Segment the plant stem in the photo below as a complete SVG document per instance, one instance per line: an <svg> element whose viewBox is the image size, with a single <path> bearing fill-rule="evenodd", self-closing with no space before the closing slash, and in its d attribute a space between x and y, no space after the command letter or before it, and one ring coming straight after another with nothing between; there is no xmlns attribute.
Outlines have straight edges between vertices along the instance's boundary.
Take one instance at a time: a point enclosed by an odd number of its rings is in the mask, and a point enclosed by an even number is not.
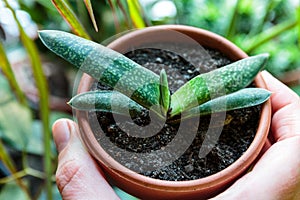
<svg viewBox="0 0 300 200"><path fill-rule="evenodd" d="M62 16L72 29L72 31L78 35L79 36L88 39L90 39L90 37L85 29L71 8L68 2L64 0L51 0L54 5L60 14Z"/></svg>
<svg viewBox="0 0 300 200"><path fill-rule="evenodd" d="M89 14L94 27L95 31L98 32L98 28L95 18L91 2L90 0L84 0L84 2L88 11Z"/></svg>
<svg viewBox="0 0 300 200"><path fill-rule="evenodd" d="M28 175L41 179L43 179L45 178L45 174L44 173L29 167L30 168L26 168L20 171L14 173L13 172L11 176L8 176L0 179L0 184L4 184L15 180L19 180L24 177Z"/></svg>
<svg viewBox="0 0 300 200"><path fill-rule="evenodd" d="M142 14L142 10L138 0L127 0L127 4L129 9L130 16L133 23L136 28L142 28L146 27L146 25L143 19Z"/></svg>
<svg viewBox="0 0 300 200"><path fill-rule="evenodd" d="M263 27L266 23L270 14L274 8L278 3L278 1L276 0L268 0L268 2L265 11L264 9L264 14L263 12L259 21L255 23L255 26L253 26L251 32L248 34L252 36L254 35L258 35L257 34L263 31Z"/></svg>
<svg viewBox="0 0 300 200"><path fill-rule="evenodd" d="M245 46L242 48L249 54L250 54L256 49L267 42L283 33L284 32L293 28L298 24L297 20L293 20L290 20L277 25L259 34L248 41L247 41Z"/></svg>
<svg viewBox="0 0 300 200"><path fill-rule="evenodd" d="M241 0L236 0L236 3L231 17L230 22L227 28L225 35L226 38L231 39L233 38L231 37L233 37L235 33L234 32L238 14L239 9Z"/></svg>
<svg viewBox="0 0 300 200"><path fill-rule="evenodd" d="M16 175L17 171L15 165L5 148L4 145L0 139L0 157L2 161L9 171L10 171L12 179L16 181L17 185L22 189L28 198L29 199L31 199L30 194L26 186L22 180ZM6 183L9 181L3 181L8 177L4 177L6 178L0 179L0 184Z"/></svg>
<svg viewBox="0 0 300 200"><path fill-rule="evenodd" d="M298 26L297 24L298 28L298 45L300 49L300 5L299 8L298 6L296 10L297 12L297 18L298 24L297 22Z"/></svg>
<svg viewBox="0 0 300 200"><path fill-rule="evenodd" d="M49 128L49 111L48 88L46 79L43 72L41 62L37 48L33 41L28 37L16 15L15 11L9 4L7 0L3 0L7 8L12 12L14 19L17 24L22 42L29 56L31 63L33 74L39 94L39 103L40 115L43 126L44 138L44 168L46 175L46 180L45 178L46 185L46 189L47 199L49 200L53 199L52 194L52 179L51 179L53 171L52 172L51 151L51 134Z"/></svg>
<svg viewBox="0 0 300 200"><path fill-rule="evenodd" d="M118 33L120 32L120 24L118 19L117 14L114 3L112 0L108 0L108 3L112 12L113 17L114 19L114 23L117 34Z"/></svg>
<svg viewBox="0 0 300 200"><path fill-rule="evenodd" d="M8 59L6 55L6 53L1 41L0 42L0 67L8 80L12 89L15 93L19 102L23 105L27 107L28 105L26 98L19 85L16 79L11 66Z"/></svg>

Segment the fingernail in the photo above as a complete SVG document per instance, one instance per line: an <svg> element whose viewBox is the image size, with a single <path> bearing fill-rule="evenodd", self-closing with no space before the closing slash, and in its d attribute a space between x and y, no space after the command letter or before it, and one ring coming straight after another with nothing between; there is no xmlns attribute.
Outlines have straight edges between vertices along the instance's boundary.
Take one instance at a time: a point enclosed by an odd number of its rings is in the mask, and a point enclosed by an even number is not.
<svg viewBox="0 0 300 200"><path fill-rule="evenodd" d="M53 131L54 140L57 148L58 152L61 152L67 145L69 141L70 137L70 127L69 123L65 120L60 120L53 126L55 127Z"/></svg>

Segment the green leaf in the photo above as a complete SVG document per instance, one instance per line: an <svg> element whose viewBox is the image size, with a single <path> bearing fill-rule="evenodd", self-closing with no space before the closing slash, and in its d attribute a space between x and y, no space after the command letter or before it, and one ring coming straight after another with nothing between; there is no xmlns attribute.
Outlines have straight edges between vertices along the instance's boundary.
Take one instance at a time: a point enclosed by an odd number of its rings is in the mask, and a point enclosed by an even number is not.
<svg viewBox="0 0 300 200"><path fill-rule="evenodd" d="M298 34L298 47L300 47L300 7L298 6L296 10L297 14L297 20Z"/></svg>
<svg viewBox="0 0 300 200"><path fill-rule="evenodd" d="M75 96L71 99L69 103L73 108L78 110L95 111L111 112L114 113L127 116L131 113L135 116L141 115L144 109L144 108L126 96L119 92L115 91L89 91L91 92L82 93Z"/></svg>
<svg viewBox="0 0 300 200"><path fill-rule="evenodd" d="M240 10L240 5L242 1L240 0L236 0L236 1L233 11L231 15L232 15L229 21L225 36L226 38L231 39L235 34L236 26L238 18L239 8Z"/></svg>
<svg viewBox="0 0 300 200"><path fill-rule="evenodd" d="M160 79L158 75L143 67L121 54L108 48L96 43L68 33L60 31L40 31L39 34L42 41L47 47L55 53L71 63L77 67L82 71L88 74L105 85L109 86L129 97L141 105L154 111L158 114L160 114Z"/></svg>
<svg viewBox="0 0 300 200"><path fill-rule="evenodd" d="M32 131L31 128L32 119L31 112L28 107L26 107L18 102L12 95L9 85L5 79L0 73L0 94L1 98L0 103L0 137L6 144L15 149L21 150L25 150L28 142L30 140Z"/></svg>
<svg viewBox="0 0 300 200"><path fill-rule="evenodd" d="M253 37L249 40L245 42L244 43L242 48L248 53L250 53L252 52L259 47L264 44L280 35L284 32L293 28L297 26L297 20L292 19L281 23L274 26L265 31L258 34L254 37Z"/></svg>
<svg viewBox="0 0 300 200"><path fill-rule="evenodd" d="M29 199L28 195L14 182L10 182L10 183L5 184L1 190L0 195L0 199L6 200L11 199L20 199L24 200Z"/></svg>
<svg viewBox="0 0 300 200"><path fill-rule="evenodd" d="M170 103L170 93L168 83L166 71L163 68L160 73L160 103L162 110L162 115L165 116L166 116L169 109Z"/></svg>
<svg viewBox="0 0 300 200"><path fill-rule="evenodd" d="M14 91L18 99L22 104L26 106L27 105L26 98L24 94L20 88L18 84L12 69L10 64L3 46L0 40L0 67L7 78L9 82L11 87Z"/></svg>
<svg viewBox="0 0 300 200"><path fill-rule="evenodd" d="M52 0L52 2L58 11L65 20L69 25L75 34L76 34L81 37L88 39L90 39L90 37L77 17L66 0Z"/></svg>
<svg viewBox="0 0 300 200"><path fill-rule="evenodd" d="M43 136L43 125L41 121L39 120L33 120L31 124L31 132L30 137L28 140L27 146L26 147L25 152L32 154L41 155L41 157L44 153ZM49 130L51 130L54 122L59 119L64 118L72 119L72 116L68 114L60 112L52 112L51 111L50 116ZM51 143L51 151L54 156L57 152L54 144L52 140Z"/></svg>
<svg viewBox="0 0 300 200"><path fill-rule="evenodd" d="M141 8L139 3L138 0L127 0L127 2L128 6L131 19L133 23L136 28L144 28L146 26L143 19L141 15Z"/></svg>
<svg viewBox="0 0 300 200"><path fill-rule="evenodd" d="M249 57L212 71L204 74L199 75L189 81L175 92L171 97L171 117L176 115L184 111L202 104L216 97L231 93L241 89L249 85L253 80L260 70L262 70L269 56L268 54L260 54L260 55Z"/></svg>
<svg viewBox="0 0 300 200"><path fill-rule="evenodd" d="M62 198L61 193L60 193L56 184L53 184L52 186L53 200L61 200ZM47 197L46 191L44 190L43 190L37 199L38 200L49 200Z"/></svg>
<svg viewBox="0 0 300 200"><path fill-rule="evenodd" d="M40 116L43 124L44 142L45 153L44 156L44 164L46 176L47 176L46 181L46 186L48 191L47 194L49 199L53 198L50 190L51 184L52 171L51 150L51 134L49 128L49 111L48 92L48 88L46 79L44 75L40 58L38 50L33 40L30 39L25 32L21 24L16 15L15 10L8 4L7 0L3 0L6 6L12 13L20 34L21 40L29 56L30 62L31 60L31 65L35 82L38 90L39 96L39 102Z"/></svg>
<svg viewBox="0 0 300 200"><path fill-rule="evenodd" d="M185 112L183 112L182 117L181 119L185 119L198 116L201 115L205 115L213 113L227 111L244 108L255 106L263 103L269 99L272 93L267 90L259 88L245 88L233 93L213 99L207 102L189 110Z"/></svg>
<svg viewBox="0 0 300 200"><path fill-rule="evenodd" d="M293 86L290 88L300 96L300 85L295 85L297 86Z"/></svg>
<svg viewBox="0 0 300 200"><path fill-rule="evenodd" d="M90 0L84 0L84 2L85 4L91 19L94 27L96 31L97 33L98 31L98 29L97 24L95 19L93 10L92 5Z"/></svg>
<svg viewBox="0 0 300 200"><path fill-rule="evenodd" d="M129 194L117 187L113 187L113 188L115 192L119 197L121 200L137 200L139 199Z"/></svg>

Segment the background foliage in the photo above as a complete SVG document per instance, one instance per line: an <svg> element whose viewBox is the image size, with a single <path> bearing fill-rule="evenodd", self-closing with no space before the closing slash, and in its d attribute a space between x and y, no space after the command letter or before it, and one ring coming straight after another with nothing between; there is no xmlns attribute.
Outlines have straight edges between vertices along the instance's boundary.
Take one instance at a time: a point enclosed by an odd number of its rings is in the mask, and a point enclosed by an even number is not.
<svg viewBox="0 0 300 200"><path fill-rule="evenodd" d="M37 38L37 29L54 29L67 31L98 42L102 42L118 33L132 29L161 24L184 24L203 28L222 35L235 43L250 55L266 52L271 53L271 59L267 67L269 71L300 94L300 53L299 48L300 34L300 13L298 0L236 0L232 1L208 0L46 0L0 0L0 101L0 199L57 199L61 198L56 188L54 174L57 160L57 156L51 136L51 126L56 119L63 117L71 118L71 111L64 103L70 98L75 69L46 50ZM117 193L121 196L126 194L116 188ZM125 195L124 199L134 198Z"/></svg>

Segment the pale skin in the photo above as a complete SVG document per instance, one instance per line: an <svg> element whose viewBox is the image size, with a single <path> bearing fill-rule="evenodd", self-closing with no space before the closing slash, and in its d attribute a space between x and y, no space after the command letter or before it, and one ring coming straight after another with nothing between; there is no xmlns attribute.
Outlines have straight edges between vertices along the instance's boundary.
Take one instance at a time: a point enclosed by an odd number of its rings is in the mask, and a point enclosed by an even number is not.
<svg viewBox="0 0 300 200"><path fill-rule="evenodd" d="M263 154L254 166L251 172L248 173L235 182L232 186L222 193L211 199L218 200L246 199L267 200L295 200L300 199L300 97L297 95L267 72L263 71L262 74L267 84L267 89L274 93L271 95L272 113L272 122L268 140L263 150ZM64 200L99 199L119 199L104 177L102 171L91 156L83 146L79 138L78 127L73 121L65 119L59 119L53 126L53 135L56 146L59 153L58 160L58 166L56 174L56 181L60 192Z"/></svg>

